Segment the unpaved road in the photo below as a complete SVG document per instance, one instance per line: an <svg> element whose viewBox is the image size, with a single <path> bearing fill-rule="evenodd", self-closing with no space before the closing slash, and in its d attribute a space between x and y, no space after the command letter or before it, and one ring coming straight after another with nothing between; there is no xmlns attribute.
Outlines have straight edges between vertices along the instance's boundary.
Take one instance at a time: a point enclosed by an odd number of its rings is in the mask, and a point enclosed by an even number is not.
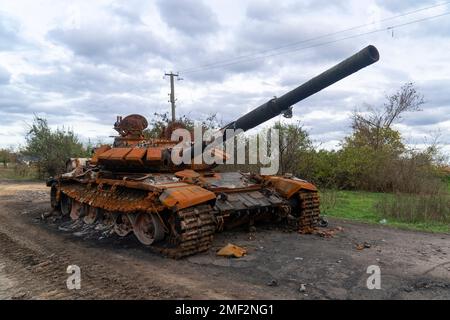
<svg viewBox="0 0 450 320"><path fill-rule="evenodd" d="M131 235L128 239L89 237L79 232L61 231L51 218L41 220L40 215L49 211L48 190L42 183L25 183L2 181L0 185L0 299L225 299L450 299L450 235L414 232L336 220L330 221L330 227L340 226L344 229L332 238L323 238L316 235L304 235L260 226L254 235L241 231L226 232L216 235L213 249L206 253L178 261L160 257L139 244ZM215 250L230 242L247 248L250 254L240 259L229 259L215 256ZM81 267L81 290L68 290L66 284L68 264ZM366 283L368 277L367 268L371 265L378 265L381 271L381 290L368 290ZM356 245L368 242L371 248L357 250ZM305 290L299 290L304 285Z"/></svg>

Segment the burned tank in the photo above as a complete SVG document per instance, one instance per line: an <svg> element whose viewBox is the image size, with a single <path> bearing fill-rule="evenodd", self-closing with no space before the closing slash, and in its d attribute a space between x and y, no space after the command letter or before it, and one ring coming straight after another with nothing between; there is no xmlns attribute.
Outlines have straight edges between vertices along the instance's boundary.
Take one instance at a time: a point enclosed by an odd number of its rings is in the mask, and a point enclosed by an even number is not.
<svg viewBox="0 0 450 320"><path fill-rule="evenodd" d="M99 222L108 225L118 235L123 237L132 234L143 244L169 257L180 258L210 249L215 232L241 225L252 226L261 220L288 224L303 232L307 232L317 226L320 216L318 190L313 184L293 176L260 175L237 172L215 172L214 165L190 163L178 165L173 163L171 153L178 143L165 137L157 139L146 139L142 133L148 124L146 119L139 115L131 115L124 118L118 117L114 127L119 134L112 145L104 145L96 149L90 159L70 159L67 164L67 172L47 181L51 196L51 206L62 215L91 224ZM225 136L226 129L240 129L247 131L280 114L289 116L293 105L378 60L380 55L374 46L369 46L335 66L280 97L272 99L222 128L218 134ZM193 159L207 147L207 142L196 148L193 143L182 151Z"/></svg>

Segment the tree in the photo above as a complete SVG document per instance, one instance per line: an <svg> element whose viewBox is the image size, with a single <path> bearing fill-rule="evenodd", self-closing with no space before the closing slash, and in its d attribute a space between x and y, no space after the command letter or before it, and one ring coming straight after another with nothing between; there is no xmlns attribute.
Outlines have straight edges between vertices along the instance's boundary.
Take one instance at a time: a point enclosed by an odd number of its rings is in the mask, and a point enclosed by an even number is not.
<svg viewBox="0 0 450 320"><path fill-rule="evenodd" d="M421 106L424 102L423 95L419 94L415 88L413 83L405 83L395 94L386 97L387 101L380 107L368 106L368 113L354 112L352 119L353 136L361 142L376 150L387 144L397 143L399 139L399 134L391 128L392 124L401 120L404 113L407 112L419 111Z"/></svg>
<svg viewBox="0 0 450 320"><path fill-rule="evenodd" d="M278 130L280 139L279 145L280 165L280 174L290 173L309 180L313 174L313 163L314 149L308 133L302 126L300 122L288 124L284 124L278 121L273 128Z"/></svg>
<svg viewBox="0 0 450 320"><path fill-rule="evenodd" d="M403 192L419 192L425 178L430 176L429 168L433 166L432 156L434 149L417 152L408 149L403 143L400 132L394 129L392 125L401 120L404 113L418 111L424 102L423 96L419 94L412 83L406 83L394 94L386 97L386 102L380 107L369 106L367 113L355 112L352 117L352 134L344 139L339 155L337 174L338 185L342 188L352 188L386 192L398 191Z"/></svg>
<svg viewBox="0 0 450 320"><path fill-rule="evenodd" d="M194 129L195 124L194 121L184 114L180 117L173 123L170 118L168 112L163 113L154 113L154 116L149 123L149 128L144 130L144 134L145 138L149 139L156 138L163 138L170 139L171 134L174 129L180 128L184 128L192 132ZM203 130L212 129L217 129L222 125L217 119L216 113L208 116L202 120L200 124Z"/></svg>
<svg viewBox="0 0 450 320"><path fill-rule="evenodd" d="M66 160L71 157L87 157L89 154L73 131L63 129L50 130L46 119L35 117L26 138L27 145L23 151L23 154L37 158L37 164L39 177L42 178L49 176L53 176L64 171Z"/></svg>
<svg viewBox="0 0 450 320"><path fill-rule="evenodd" d="M15 154L12 150L6 149L0 149L0 162L4 164L2 165L6 168L8 163L16 161L15 160Z"/></svg>

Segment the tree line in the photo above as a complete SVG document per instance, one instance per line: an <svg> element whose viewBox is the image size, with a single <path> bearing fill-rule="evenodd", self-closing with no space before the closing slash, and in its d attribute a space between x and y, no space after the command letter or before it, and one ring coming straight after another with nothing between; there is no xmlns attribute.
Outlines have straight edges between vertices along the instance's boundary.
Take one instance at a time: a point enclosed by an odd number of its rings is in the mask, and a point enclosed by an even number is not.
<svg viewBox="0 0 450 320"><path fill-rule="evenodd" d="M412 83L407 83L392 95L386 97L385 104L378 106L367 106L365 111L355 111L351 117L351 133L343 139L338 150L316 150L308 134L299 123L286 125L276 124L281 133L281 172L289 172L314 182L322 187L330 188L384 192L395 192L414 193L435 192L444 187L440 182L443 177L440 168L443 164L445 159L440 152L437 141L433 141L426 148L418 150L406 146L400 132L394 129L393 125L401 120L406 112L418 112L424 103L424 97L418 92Z"/></svg>
<svg viewBox="0 0 450 320"><path fill-rule="evenodd" d="M386 97L384 104L377 106L368 106L362 111L355 111L351 117L351 131L341 142L338 150L326 150L315 147L308 133L299 122L286 124L279 122L274 125L280 135L280 167L279 174L289 173L312 182L323 188L329 188L386 192L422 193L435 192L442 187L442 170L439 169L444 159L436 143L431 143L426 149L416 150L407 146L400 132L393 127L408 112L419 112L424 102L424 97L420 94L412 83L406 83L393 94ZM83 144L72 130L63 128L51 129L45 119L36 117L26 136L26 145L18 152L4 149L0 151L0 160L5 165L25 156L30 157L35 160L38 176L42 178L55 175L64 171L66 160L71 157L90 157L93 148L91 144ZM149 138L162 136L169 124L168 114L155 114L144 134ZM203 128L217 128L221 125L214 115L201 121ZM182 124L187 128L193 128L194 121L183 115L177 122ZM258 168L250 166L235 166L224 170L239 170L252 171Z"/></svg>

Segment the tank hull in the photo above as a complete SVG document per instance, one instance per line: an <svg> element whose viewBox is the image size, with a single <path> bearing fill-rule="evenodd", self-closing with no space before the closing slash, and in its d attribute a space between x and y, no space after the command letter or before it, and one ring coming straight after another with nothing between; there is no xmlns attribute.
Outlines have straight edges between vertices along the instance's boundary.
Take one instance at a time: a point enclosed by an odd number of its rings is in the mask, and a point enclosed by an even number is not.
<svg viewBox="0 0 450 320"><path fill-rule="evenodd" d="M148 174L118 175L106 177L95 175L85 175L81 177L61 177L48 182L51 189L53 207L72 220L80 220L87 224L100 223L108 225L119 236L134 236L143 244L164 255L174 258L180 258L208 250L211 246L216 232L238 227L253 228L260 222L268 221L294 229L300 232L308 232L317 226L320 214L318 193L315 187L306 181L290 177L268 176L254 176L236 172L222 173L200 173L190 170L185 170L170 174Z"/></svg>

